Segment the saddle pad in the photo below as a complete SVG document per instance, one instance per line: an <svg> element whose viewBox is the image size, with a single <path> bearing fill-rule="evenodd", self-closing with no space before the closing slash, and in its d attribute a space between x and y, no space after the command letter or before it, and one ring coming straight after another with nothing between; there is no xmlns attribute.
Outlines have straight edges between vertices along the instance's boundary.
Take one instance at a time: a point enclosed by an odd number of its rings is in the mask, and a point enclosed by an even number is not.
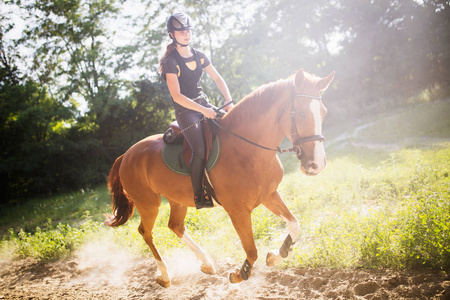
<svg viewBox="0 0 450 300"><path fill-rule="evenodd" d="M169 145L165 144L162 153L162 158L165 165L172 171L178 174L186 176L190 176L190 169L186 164L183 157L183 144L179 144ZM213 142L211 150L209 154L209 158L206 167L207 171L210 172L214 168L218 161L220 156L220 142L217 135Z"/></svg>

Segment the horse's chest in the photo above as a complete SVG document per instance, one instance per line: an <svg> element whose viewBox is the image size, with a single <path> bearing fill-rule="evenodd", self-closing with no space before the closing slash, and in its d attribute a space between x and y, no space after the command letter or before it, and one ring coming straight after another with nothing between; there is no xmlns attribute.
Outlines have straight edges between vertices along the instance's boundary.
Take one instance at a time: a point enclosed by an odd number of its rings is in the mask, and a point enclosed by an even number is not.
<svg viewBox="0 0 450 300"><path fill-rule="evenodd" d="M213 171L213 177L217 182L217 184L223 184L229 189L235 191L252 191L249 193L255 196L269 192L273 192L281 181L283 176L283 168L277 157L268 159L265 157L259 157L256 155L241 155L239 156L235 155L227 159L225 164L220 163Z"/></svg>
<svg viewBox="0 0 450 300"><path fill-rule="evenodd" d="M278 160L265 161L252 158L248 160L247 169L248 175L260 184L267 184L276 182L277 184L282 181L283 173L283 168Z"/></svg>

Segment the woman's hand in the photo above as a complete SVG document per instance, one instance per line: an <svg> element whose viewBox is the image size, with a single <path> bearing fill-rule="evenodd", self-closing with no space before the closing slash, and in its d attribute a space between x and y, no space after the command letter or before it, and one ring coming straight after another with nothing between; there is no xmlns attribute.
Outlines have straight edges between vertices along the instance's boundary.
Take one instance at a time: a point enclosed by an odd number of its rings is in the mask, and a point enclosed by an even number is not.
<svg viewBox="0 0 450 300"><path fill-rule="evenodd" d="M226 107L225 105L224 109L227 113L232 107L233 109L234 105L232 101L231 99L231 103L229 103Z"/></svg>
<svg viewBox="0 0 450 300"><path fill-rule="evenodd" d="M207 108L206 106L203 112L202 110L203 115L207 118L212 119L216 117L216 112L211 108Z"/></svg>

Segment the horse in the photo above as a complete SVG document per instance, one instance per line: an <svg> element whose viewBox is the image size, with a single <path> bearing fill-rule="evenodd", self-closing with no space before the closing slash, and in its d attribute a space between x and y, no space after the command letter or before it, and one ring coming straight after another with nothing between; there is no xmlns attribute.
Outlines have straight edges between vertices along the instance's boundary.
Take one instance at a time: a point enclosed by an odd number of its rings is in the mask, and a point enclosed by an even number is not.
<svg viewBox="0 0 450 300"><path fill-rule="evenodd" d="M252 211L261 204L287 223L288 234L280 249L270 251L267 255L266 264L271 267L288 256L300 232L298 220L288 209L277 189L283 177L284 170L276 151L281 152L279 146L284 138L288 137L293 146L289 151L294 151L301 164L301 171L308 176L316 175L325 168L327 162L323 143L322 123L327 111L321 99L321 92L327 89L334 77L334 71L322 79L301 69L289 77L261 86L238 102L221 120L217 134L221 142L221 154L218 162L208 175L220 204L229 216L242 244L246 257L241 269L237 268L229 274L229 282L238 283L251 277L251 270L258 256L252 230L251 215ZM188 207L195 207L192 186L189 176L183 176L171 171L164 165L161 154L164 144L161 133L148 137L136 143L114 162L108 177L108 185L111 191L112 215L106 215L105 223L109 226L116 227L125 223L133 214L135 208L139 211L141 220L138 230L153 254L160 274L155 280L163 287L169 287L171 283L167 265L153 242L152 232L161 202L161 195L167 199L170 205L170 214L168 226L196 255L201 262L201 270L207 274L215 274L214 264L201 248L196 244L186 232L184 223Z"/></svg>

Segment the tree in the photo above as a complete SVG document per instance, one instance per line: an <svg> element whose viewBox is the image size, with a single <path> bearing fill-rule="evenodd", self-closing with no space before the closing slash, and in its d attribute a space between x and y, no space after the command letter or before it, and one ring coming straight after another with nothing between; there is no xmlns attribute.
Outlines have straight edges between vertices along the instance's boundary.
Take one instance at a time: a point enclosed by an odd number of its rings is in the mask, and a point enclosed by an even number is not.
<svg viewBox="0 0 450 300"><path fill-rule="evenodd" d="M48 95L46 88L32 81L19 76L18 69L14 63L14 58L6 54L4 41L1 37L0 42L0 99L0 190L1 204L17 201L30 195L51 193L58 189L58 185L56 181L59 165L52 157L53 153L60 151L55 138L62 134L66 130L66 126L72 121L74 116L72 108L64 105Z"/></svg>
<svg viewBox="0 0 450 300"><path fill-rule="evenodd" d="M42 85L49 86L52 92L63 102L69 101L75 103L74 98L80 98L87 103L87 111L77 119L77 125L71 130L73 137L79 137L79 134L73 134L74 130L80 130L90 136L90 145L96 149L97 160L94 164L102 167L96 168L105 173L116 156L122 152L138 139L143 138L143 132L135 129L132 134L124 135L122 131L131 132L128 125L123 125L132 123L137 127L144 126L126 118L133 118L131 105L135 99L130 95L134 93L135 88L129 80L124 79L123 73L136 65L133 61L133 55L138 49L133 43L117 46L110 42L114 34L106 24L118 18L119 6L124 1L104 0L65 1L38 0L27 4L25 8L29 11L33 20L22 40L30 47L36 47L33 70ZM158 126L149 130L147 134L153 133L161 128ZM159 94L148 96L157 99ZM164 107L163 115L167 113L168 108Z"/></svg>
<svg viewBox="0 0 450 300"><path fill-rule="evenodd" d="M314 73L325 73L330 70L321 71L322 68L327 67L327 62L330 55L326 46L326 34L330 33L330 28L317 26L323 22L321 13L324 6L328 5L328 1L279 0L274 2L265 2L257 13L252 18L252 22L242 33L233 35L225 42L226 46L217 51L219 59L218 65L222 68L225 78L231 78L230 84L241 98L242 97L262 84L281 78L287 77L297 70L303 68Z"/></svg>
<svg viewBox="0 0 450 300"><path fill-rule="evenodd" d="M34 56L33 70L39 79L40 83L56 88L55 93L65 102L75 95L79 95L87 102L90 114L101 120L103 114L107 112L108 105L112 102L117 101L117 93L123 83L118 78L116 74L130 67L124 59L127 51L122 48L113 49L107 43L112 33L107 30L104 25L110 18L114 18L118 11L115 0L60 1L38 0L24 6L30 13L29 25L23 40L28 46L36 49ZM116 60L114 54L121 51L120 59Z"/></svg>
<svg viewBox="0 0 450 300"><path fill-rule="evenodd" d="M449 1L425 1L421 4L414 0L398 1L376 0L369 4L364 1L340 0L337 5L326 12L329 18L334 17L340 32L345 32L345 38L341 41L342 49L338 55L334 57L332 64L346 77L344 81L337 81L339 85L338 99L353 99L355 105L347 106L354 111L367 112L376 110L384 110L390 107L401 106L405 104L405 100L427 87L437 82L448 84L449 62L446 54L450 46L448 35L443 28L448 28Z"/></svg>

